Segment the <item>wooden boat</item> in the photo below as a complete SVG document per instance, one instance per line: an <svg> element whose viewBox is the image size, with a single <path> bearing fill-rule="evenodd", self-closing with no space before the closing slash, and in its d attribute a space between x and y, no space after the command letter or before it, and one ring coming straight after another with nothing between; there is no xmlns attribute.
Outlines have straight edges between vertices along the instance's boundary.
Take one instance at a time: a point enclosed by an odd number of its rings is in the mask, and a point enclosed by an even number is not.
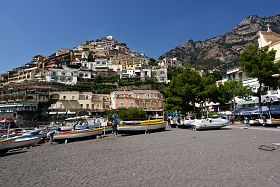
<svg viewBox="0 0 280 187"><path fill-rule="evenodd" d="M11 149L15 149L29 147L36 145L38 143L39 139L38 137L16 137L15 142L14 140L14 144Z"/></svg>
<svg viewBox="0 0 280 187"><path fill-rule="evenodd" d="M228 125L229 121L226 119L218 118L214 119L209 118L205 119L196 120L191 124L193 128L193 130L198 130L215 129L219 129Z"/></svg>
<svg viewBox="0 0 280 187"><path fill-rule="evenodd" d="M14 141L15 143L16 138L12 137L13 138L0 138L0 153L4 153L8 151L14 146Z"/></svg>
<svg viewBox="0 0 280 187"><path fill-rule="evenodd" d="M159 129L165 130L166 126L167 126L167 122L163 120L145 120L143 121L122 121L121 124L117 127L119 132L135 132L144 131L157 130L161 130Z"/></svg>
<svg viewBox="0 0 280 187"><path fill-rule="evenodd" d="M61 140L74 139L78 138L93 137L97 135L101 135L103 133L104 129L104 128L96 128L92 129L88 129L78 130L70 131L58 132L54 134L54 140ZM109 127L107 128L108 130L109 128ZM105 129L106 131L106 127Z"/></svg>
<svg viewBox="0 0 280 187"><path fill-rule="evenodd" d="M47 132L45 132L41 130L31 130L33 131L26 132L21 135L21 137L37 137L39 140L38 144L39 143L40 143L44 142L47 137Z"/></svg>

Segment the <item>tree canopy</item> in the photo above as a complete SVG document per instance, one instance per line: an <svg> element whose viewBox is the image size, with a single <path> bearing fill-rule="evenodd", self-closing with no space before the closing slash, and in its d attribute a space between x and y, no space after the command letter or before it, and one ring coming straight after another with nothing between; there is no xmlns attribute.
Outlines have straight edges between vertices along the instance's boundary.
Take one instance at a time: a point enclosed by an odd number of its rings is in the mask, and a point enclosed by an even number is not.
<svg viewBox="0 0 280 187"><path fill-rule="evenodd" d="M252 91L250 87L248 86L243 86L243 85L241 81L233 80L230 81L226 81L223 85L219 85L219 89L218 99L221 104L223 104L233 101L234 108L235 110L235 97L237 96L241 98L247 98L252 95Z"/></svg>
<svg viewBox="0 0 280 187"><path fill-rule="evenodd" d="M268 47L259 48L258 46L250 44L247 47L241 54L239 58L242 70L246 72L246 76L251 77L257 78L259 82L260 86L258 89L259 102L260 101L262 89L263 84L269 86L279 86L279 77L274 77L271 75L279 73L280 66L280 62L275 62L275 56L276 52L275 50L271 50L270 51ZM258 103L261 105L261 102Z"/></svg>
<svg viewBox="0 0 280 187"><path fill-rule="evenodd" d="M166 111L181 111L184 113L188 111L195 111L195 103L201 103L206 100L213 101L217 101L217 88L215 84L214 77L210 75L201 77L197 71L193 70L188 66L185 66L181 71L173 76L171 80L169 85L164 89L165 97L166 95L165 103L165 107L164 107Z"/></svg>

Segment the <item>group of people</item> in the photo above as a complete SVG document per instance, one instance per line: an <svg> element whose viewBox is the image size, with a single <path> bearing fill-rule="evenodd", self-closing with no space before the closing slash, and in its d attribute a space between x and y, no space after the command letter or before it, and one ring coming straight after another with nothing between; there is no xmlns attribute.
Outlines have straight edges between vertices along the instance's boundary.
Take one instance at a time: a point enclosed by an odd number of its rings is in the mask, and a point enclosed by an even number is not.
<svg viewBox="0 0 280 187"><path fill-rule="evenodd" d="M171 126L176 125L180 125L182 121L181 117L179 116L168 116L167 121L168 121L168 125Z"/></svg>

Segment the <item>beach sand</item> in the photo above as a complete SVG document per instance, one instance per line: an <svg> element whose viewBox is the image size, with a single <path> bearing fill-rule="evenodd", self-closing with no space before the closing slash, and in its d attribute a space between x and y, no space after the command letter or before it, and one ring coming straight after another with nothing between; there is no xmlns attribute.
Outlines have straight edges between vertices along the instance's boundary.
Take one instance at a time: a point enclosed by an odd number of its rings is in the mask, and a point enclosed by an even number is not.
<svg viewBox="0 0 280 187"><path fill-rule="evenodd" d="M110 135L102 138L64 144L52 144L48 143L25 150L10 152L0 158L0 175L1 181L0 186L10 187L49 186L151 186L280 186L280 148L273 151L264 151L257 148L262 144L269 145L280 142L280 131L267 131L232 128L234 129L203 131L196 132L186 129L168 129L167 131L148 134L125 136L120 135L116 136Z"/></svg>

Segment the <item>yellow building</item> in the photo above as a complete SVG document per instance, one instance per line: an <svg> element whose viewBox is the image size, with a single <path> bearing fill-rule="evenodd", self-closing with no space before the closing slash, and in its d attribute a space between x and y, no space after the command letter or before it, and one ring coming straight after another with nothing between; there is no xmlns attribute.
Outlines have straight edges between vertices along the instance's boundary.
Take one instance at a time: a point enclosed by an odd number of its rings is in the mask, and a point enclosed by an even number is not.
<svg viewBox="0 0 280 187"><path fill-rule="evenodd" d="M51 92L49 96L51 101L54 101L54 105L53 103L49 108L49 114L77 114L80 112L86 112L89 114L93 112L109 110L110 108L110 98L109 94L94 94L91 92L66 91L61 91L63 92Z"/></svg>

